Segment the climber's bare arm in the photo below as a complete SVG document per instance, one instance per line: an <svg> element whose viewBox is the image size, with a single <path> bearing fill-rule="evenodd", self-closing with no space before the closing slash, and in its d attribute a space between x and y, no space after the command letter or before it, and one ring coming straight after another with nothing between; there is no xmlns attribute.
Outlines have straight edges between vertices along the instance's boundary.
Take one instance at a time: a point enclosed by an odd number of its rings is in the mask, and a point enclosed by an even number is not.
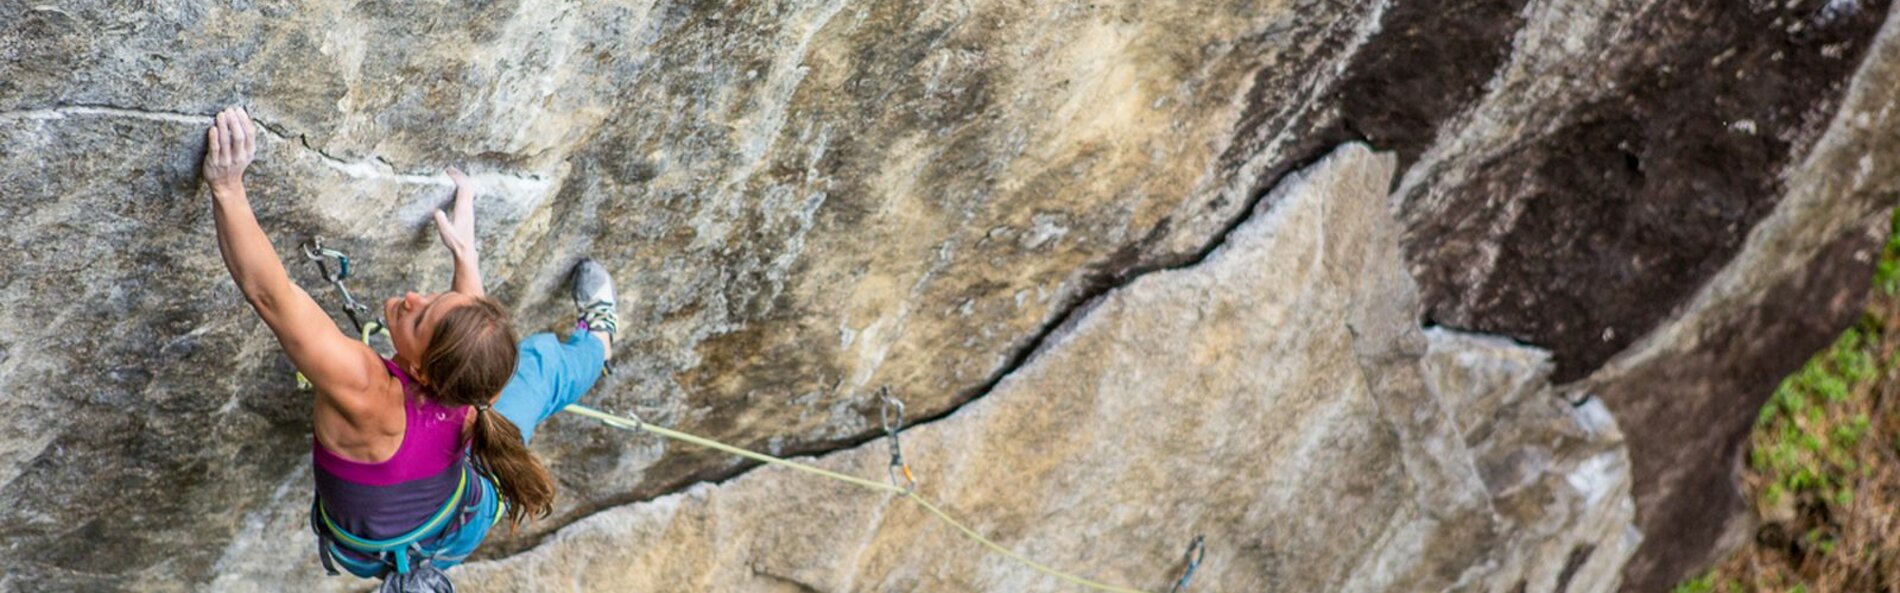
<svg viewBox="0 0 1900 593"><path fill-rule="evenodd" d="M255 152L255 126L242 108L231 108L217 114L215 125L207 132L208 147L203 168L204 179L211 191L218 245L225 264L245 298L268 325L296 367L323 393L365 393L378 366L372 349L345 336L307 293L290 281L277 253L255 218L241 179L245 168L252 162Z"/></svg>
<svg viewBox="0 0 1900 593"><path fill-rule="evenodd" d="M485 295L479 269L479 257L474 233L473 190L465 175L459 169L451 168L446 171L455 184L455 194L452 217L438 210L434 214L435 223L443 244L452 254L454 268L451 290L470 296L480 297Z"/></svg>

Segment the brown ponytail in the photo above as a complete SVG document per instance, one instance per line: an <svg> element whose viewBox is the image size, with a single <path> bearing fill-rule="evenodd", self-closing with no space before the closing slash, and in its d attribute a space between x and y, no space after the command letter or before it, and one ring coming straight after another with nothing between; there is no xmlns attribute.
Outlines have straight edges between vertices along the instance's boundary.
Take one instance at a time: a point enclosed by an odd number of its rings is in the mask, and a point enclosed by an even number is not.
<svg viewBox="0 0 1900 593"><path fill-rule="evenodd" d="M471 305L454 308L443 315L420 362L430 394L442 403L475 406L476 419L469 435L472 455L478 468L489 476L508 507L507 517L512 528L532 518L550 514L556 486L548 471L527 449L516 426L488 406L512 376L517 362L517 339L505 308L490 297L477 297Z"/></svg>
<svg viewBox="0 0 1900 593"><path fill-rule="evenodd" d="M527 449L516 426L493 409L485 407L479 409L472 432L473 452L478 464L488 473L502 498L508 502L507 517L512 529L533 517L541 517L550 514L555 493L555 484L546 468Z"/></svg>

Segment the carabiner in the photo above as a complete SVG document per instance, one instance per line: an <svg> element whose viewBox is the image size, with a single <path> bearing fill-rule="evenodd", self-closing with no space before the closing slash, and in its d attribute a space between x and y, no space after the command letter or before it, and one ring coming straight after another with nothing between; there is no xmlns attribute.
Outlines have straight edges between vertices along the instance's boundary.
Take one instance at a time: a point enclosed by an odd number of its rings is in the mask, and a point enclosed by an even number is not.
<svg viewBox="0 0 1900 593"><path fill-rule="evenodd" d="M344 281L351 276L351 266L349 257L339 250L323 247L322 236L315 236L300 246L306 258L316 263L323 278L335 287L343 298L343 311L360 333L360 337L366 341L371 333L387 326L381 320L372 318L370 322L364 323L361 319L372 311L368 306L356 300ZM329 259L336 260L338 267L337 272L333 274L325 260Z"/></svg>

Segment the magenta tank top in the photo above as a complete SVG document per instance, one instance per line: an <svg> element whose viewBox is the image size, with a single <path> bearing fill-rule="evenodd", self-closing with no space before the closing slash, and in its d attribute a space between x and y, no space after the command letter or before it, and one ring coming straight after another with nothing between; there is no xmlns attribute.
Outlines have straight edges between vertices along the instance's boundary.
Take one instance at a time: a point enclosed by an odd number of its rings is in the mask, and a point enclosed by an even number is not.
<svg viewBox="0 0 1900 593"><path fill-rule="evenodd" d="M392 361L383 360L386 367L403 385L406 428L400 447L390 459L374 464L345 459L324 447L313 435L312 445L316 490L331 518L349 532L365 539L386 539L399 536L421 524L447 503L467 467L461 428L469 411L469 406L446 406L422 396L420 388ZM469 488L464 503L475 502L481 488Z"/></svg>

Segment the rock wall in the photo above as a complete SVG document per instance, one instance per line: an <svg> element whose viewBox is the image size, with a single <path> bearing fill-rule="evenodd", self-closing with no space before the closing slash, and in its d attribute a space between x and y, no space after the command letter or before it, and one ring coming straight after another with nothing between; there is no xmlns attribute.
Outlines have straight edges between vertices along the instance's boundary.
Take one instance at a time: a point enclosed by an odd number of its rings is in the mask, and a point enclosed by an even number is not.
<svg viewBox="0 0 1900 593"><path fill-rule="evenodd" d="M1893 49L1886 1L1660 3L1629 0L1096 2L552 2L170 5L132 12L103 2L0 3L0 261L0 590L182 590L319 587L296 516L306 503L309 398L223 274L195 171L206 113L243 101L269 133L250 178L257 213L300 281L328 296L292 248L318 234L357 257L361 295L445 287L449 270L425 223L447 196L444 165L474 172L490 290L515 306L520 327L550 327L568 313L559 281L583 254L609 262L630 298L624 353L591 402L744 446L852 468L876 433L874 388L889 383L927 423L906 437L942 459L952 509L990 517L1008 501L1055 510L1079 503L1074 480L1206 479L1186 458L1213 454L1270 466L1251 490L1138 488L1068 522L1091 537L1044 537L1041 516L1005 515L986 526L1059 564L1114 555L1102 578L1160 587L1184 538L1157 525L1220 527L1210 578L1225 584L1373 589L1606 590L1628 556L1632 590L1664 590L1738 529L1729 471L1740 432L1777 377L1843 323L1863 283L1878 210L1891 204ZM814 489L829 513L871 512L908 532L856 531L858 561L805 568L794 539L838 535L818 520L767 533L740 512L805 486L717 455L558 417L535 445L562 482L556 516L487 546L496 562L457 570L497 588L550 571L616 570L612 555L561 554L570 538L627 537L658 562L757 531L746 551L660 585L744 588L748 565L826 588L1050 588L975 553L934 565L906 560L901 543L952 548L899 504ZM1066 409L1103 434L1126 434L1127 412L1161 404L1117 381L1178 385L1172 395L1237 410L1217 420L1235 436L1205 443L1170 426L1165 446L1078 474L1037 460L1100 453L1027 444L973 457L971 438ZM1218 299L1316 306L1239 332L1119 308L1144 298L1196 313ZM1307 215L1338 236L1268 239L1293 196L1335 196L1357 210ZM1237 292L1185 288L1239 261L1298 269ZM1361 485L1280 439L1358 445L1338 459L1387 480ZM1297 535L1340 523L1363 527L1331 548L1241 528L1266 518ZM1285 488L1301 478L1363 499L1367 513L1329 515L1330 500ZM1275 373L1234 366L1199 381L1178 357L1200 350L1208 367L1305 357ZM1623 438L1641 550L1619 511ZM1394 152L1394 160L1353 148L1319 166L1319 158L1352 139ZM717 523L731 530L675 539L640 536ZM1098 516L1121 517L1128 540L1104 540ZM1303 263L1248 242L1336 256ZM980 490L1006 474L1038 488ZM534 568L555 557L581 556L567 569ZM1067 394L1038 405L1015 390ZM1278 419L1325 411L1332 423ZM1349 190L1310 179L1358 178ZM1327 323L1357 319L1358 336Z"/></svg>

